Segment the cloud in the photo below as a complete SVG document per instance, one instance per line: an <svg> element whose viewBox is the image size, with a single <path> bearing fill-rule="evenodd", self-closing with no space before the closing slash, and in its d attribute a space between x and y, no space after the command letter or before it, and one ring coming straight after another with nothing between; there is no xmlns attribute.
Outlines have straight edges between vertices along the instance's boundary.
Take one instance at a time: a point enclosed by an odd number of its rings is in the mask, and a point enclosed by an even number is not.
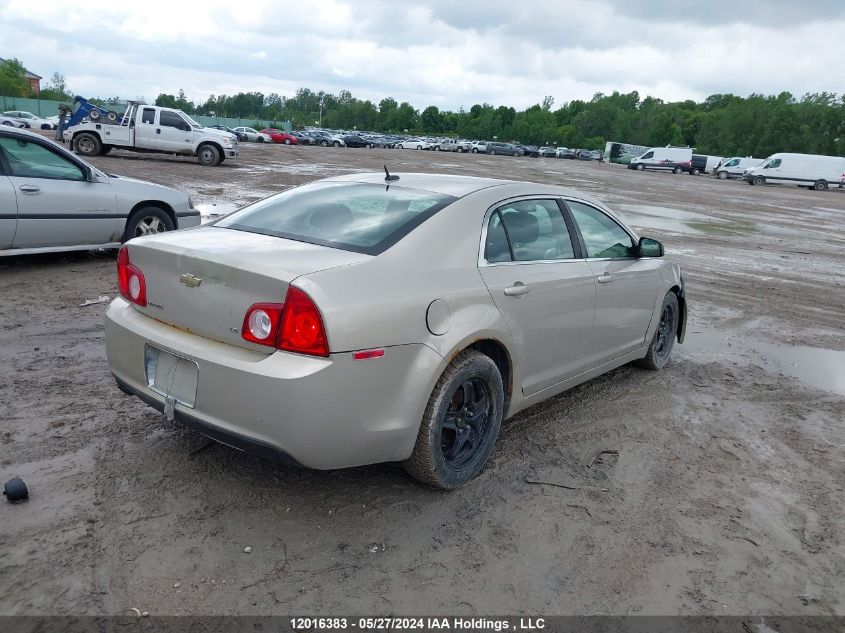
<svg viewBox="0 0 845 633"><path fill-rule="evenodd" d="M0 0L0 57L19 57L31 70L48 78L55 69L64 73L71 88L82 95L154 98L160 92L174 93L181 88L196 102L215 94L256 91L289 95L300 86L337 93L343 89L376 102L387 95L421 108L431 104L450 110L485 102L524 108L551 94L557 104L615 90L655 96L665 100L700 99L714 93L845 92L845 76L836 72L845 24L845 4L837 0L808 0L799 4L777 0L748 0L741 11L710 3L679 5L651 0L596 0L588 3L571 0L535 0L531 2L430 0L424 4L379 0L255 0L248 11L232 3L208 0L201 5L161 0L145 0L144 4L102 3L95 8L54 0Z"/></svg>

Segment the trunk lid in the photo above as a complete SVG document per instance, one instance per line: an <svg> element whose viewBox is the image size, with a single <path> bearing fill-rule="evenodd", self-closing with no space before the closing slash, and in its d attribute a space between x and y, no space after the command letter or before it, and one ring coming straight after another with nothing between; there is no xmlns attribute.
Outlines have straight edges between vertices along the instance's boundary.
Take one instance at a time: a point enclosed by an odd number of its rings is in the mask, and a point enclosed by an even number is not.
<svg viewBox="0 0 845 633"><path fill-rule="evenodd" d="M372 256L281 238L211 226L145 237L130 241L127 246L130 262L142 271L146 280L147 306L133 306L145 315L186 331L225 343L272 353L272 348L247 342L240 336L244 317L250 305L261 302L283 303L289 283L300 275L365 261Z"/></svg>

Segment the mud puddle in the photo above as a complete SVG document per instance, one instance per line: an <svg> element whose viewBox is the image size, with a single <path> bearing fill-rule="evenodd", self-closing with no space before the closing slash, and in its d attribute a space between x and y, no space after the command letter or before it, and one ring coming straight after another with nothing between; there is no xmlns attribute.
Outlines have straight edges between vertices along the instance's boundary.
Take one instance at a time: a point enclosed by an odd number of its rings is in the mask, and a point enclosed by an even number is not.
<svg viewBox="0 0 845 633"><path fill-rule="evenodd" d="M684 344L679 350L679 355L693 359L718 360L738 364L753 364L770 373L778 373L790 376L813 388L845 396L845 352L799 345L783 345L747 337L737 331L729 332L700 329L688 332Z"/></svg>

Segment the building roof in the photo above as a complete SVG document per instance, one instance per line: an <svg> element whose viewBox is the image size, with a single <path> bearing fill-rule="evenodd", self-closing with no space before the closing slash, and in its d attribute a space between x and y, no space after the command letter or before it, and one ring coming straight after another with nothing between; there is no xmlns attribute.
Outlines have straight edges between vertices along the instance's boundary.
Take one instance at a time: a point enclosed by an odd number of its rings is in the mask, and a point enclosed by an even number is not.
<svg viewBox="0 0 845 633"><path fill-rule="evenodd" d="M25 77L28 79L42 79L42 77L26 69L25 70ZM1 63L7 60L1 58L0 59L0 63Z"/></svg>

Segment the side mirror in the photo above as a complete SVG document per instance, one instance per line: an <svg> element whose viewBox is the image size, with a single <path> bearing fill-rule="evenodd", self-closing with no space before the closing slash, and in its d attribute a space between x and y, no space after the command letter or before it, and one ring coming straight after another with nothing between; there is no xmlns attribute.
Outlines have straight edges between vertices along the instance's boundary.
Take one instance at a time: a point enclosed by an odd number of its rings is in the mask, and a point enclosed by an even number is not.
<svg viewBox="0 0 845 633"><path fill-rule="evenodd" d="M94 182L95 180L95 175L94 171L90 168L86 167L85 170L85 178L87 182Z"/></svg>
<svg viewBox="0 0 845 633"><path fill-rule="evenodd" d="M638 257L662 257L664 254L664 249L662 243L652 238L643 237L639 239L638 248Z"/></svg>

